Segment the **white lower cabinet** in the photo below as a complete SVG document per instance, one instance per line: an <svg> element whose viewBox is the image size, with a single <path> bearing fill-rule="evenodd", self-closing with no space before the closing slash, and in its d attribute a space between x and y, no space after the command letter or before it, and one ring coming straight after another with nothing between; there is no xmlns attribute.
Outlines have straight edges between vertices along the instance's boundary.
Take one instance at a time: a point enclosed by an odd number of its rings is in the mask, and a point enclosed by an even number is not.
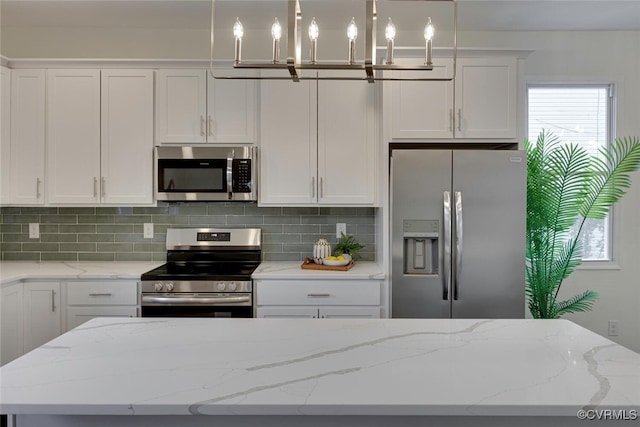
<svg viewBox="0 0 640 427"><path fill-rule="evenodd" d="M376 280L256 280L256 317L261 318L380 318L381 310L381 282Z"/></svg>
<svg viewBox="0 0 640 427"><path fill-rule="evenodd" d="M134 280L98 280L94 281L70 281L66 283L66 302L65 331L70 330L95 317L137 317L139 312L138 299L138 282Z"/></svg>
<svg viewBox="0 0 640 427"><path fill-rule="evenodd" d="M19 357L23 352L23 283L18 283L3 288L0 293L0 365L3 365Z"/></svg>
<svg viewBox="0 0 640 427"><path fill-rule="evenodd" d="M61 323L60 290L61 286L59 282L46 282L28 282L24 283L23 326L23 353L26 353L46 343L61 334Z"/></svg>

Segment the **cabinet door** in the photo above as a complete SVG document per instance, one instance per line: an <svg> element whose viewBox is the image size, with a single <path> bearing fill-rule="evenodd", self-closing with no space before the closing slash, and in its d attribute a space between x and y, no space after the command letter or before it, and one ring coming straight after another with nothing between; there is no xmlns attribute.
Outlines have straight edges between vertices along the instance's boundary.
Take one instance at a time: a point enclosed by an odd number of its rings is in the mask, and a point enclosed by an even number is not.
<svg viewBox="0 0 640 427"><path fill-rule="evenodd" d="M391 135L393 139L453 138L453 100L454 96L453 81L407 81L393 81L389 83L391 100L387 105L391 108ZM434 64L434 69L429 73L429 77L440 78L450 77L453 73L453 61L448 59L437 59ZM398 62L403 65L411 65L422 64L425 60L413 59L403 59ZM399 77L422 76L424 72L401 71L397 73Z"/></svg>
<svg viewBox="0 0 640 427"><path fill-rule="evenodd" d="M375 94L375 86L363 81L318 81L318 203L325 205L370 205L374 203L376 183L375 175L378 144L374 112Z"/></svg>
<svg viewBox="0 0 640 427"><path fill-rule="evenodd" d="M3 365L15 359L23 354L23 284L19 283L2 289L0 292L0 365Z"/></svg>
<svg viewBox="0 0 640 427"><path fill-rule="evenodd" d="M0 67L0 204L4 204L9 203L10 177L10 112L11 90L11 70L5 67Z"/></svg>
<svg viewBox="0 0 640 427"><path fill-rule="evenodd" d="M504 58L463 58L458 60L455 93L456 117L455 116L456 127L455 132L456 138L516 138L516 99L517 62L515 58L506 57Z"/></svg>
<svg viewBox="0 0 640 427"><path fill-rule="evenodd" d="M374 307L319 307L319 318L380 318L380 306Z"/></svg>
<svg viewBox="0 0 640 427"><path fill-rule="evenodd" d="M77 307L71 306L66 308L66 332L82 324L87 321L97 317L126 317L130 318L137 317L137 309L135 306L131 307Z"/></svg>
<svg viewBox="0 0 640 427"><path fill-rule="evenodd" d="M153 89L153 70L102 70L101 78L101 199L104 204L149 204L153 202Z"/></svg>
<svg viewBox="0 0 640 427"><path fill-rule="evenodd" d="M207 139L206 133L207 121L207 83L206 70L180 69L163 69L158 71L157 78L157 123L158 143L206 143Z"/></svg>
<svg viewBox="0 0 640 427"><path fill-rule="evenodd" d="M24 205L34 205L44 203L45 143L45 90L46 74L45 70L28 70L13 70L12 76L11 121L11 160L10 175L11 189L10 203Z"/></svg>
<svg viewBox="0 0 640 427"><path fill-rule="evenodd" d="M24 314L23 318L24 326L24 353L28 352L38 347L56 337L60 335L61 331L60 298L60 284L57 282L29 282L24 284Z"/></svg>
<svg viewBox="0 0 640 427"><path fill-rule="evenodd" d="M312 81L302 81L295 83L288 81L271 81L265 80L260 85L261 97L260 103L261 125L260 175L259 204L264 205L308 205L317 203L317 175L317 84Z"/></svg>
<svg viewBox="0 0 640 427"><path fill-rule="evenodd" d="M47 185L48 203L79 204L86 203L95 204L99 199L100 157L100 70L47 70Z"/></svg>
<svg viewBox="0 0 640 427"><path fill-rule="evenodd" d="M258 307L256 310L256 317L261 318L318 318L318 307Z"/></svg>
<svg viewBox="0 0 640 427"><path fill-rule="evenodd" d="M208 79L207 122L207 141L215 143L256 143L257 81L246 80L214 79L207 71Z"/></svg>

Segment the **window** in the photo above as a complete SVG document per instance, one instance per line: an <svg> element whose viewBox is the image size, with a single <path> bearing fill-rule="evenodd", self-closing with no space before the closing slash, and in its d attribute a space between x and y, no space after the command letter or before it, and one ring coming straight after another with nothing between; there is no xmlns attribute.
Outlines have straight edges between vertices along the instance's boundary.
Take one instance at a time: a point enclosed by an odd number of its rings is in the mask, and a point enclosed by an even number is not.
<svg viewBox="0 0 640 427"><path fill-rule="evenodd" d="M529 84L528 89L528 137L530 141L535 141L542 129L551 130L562 142L579 144L591 154L597 154L599 147L605 146L612 138L612 85L546 84ZM611 260L611 219L601 220L587 220L581 234L583 249L583 261L604 261Z"/></svg>

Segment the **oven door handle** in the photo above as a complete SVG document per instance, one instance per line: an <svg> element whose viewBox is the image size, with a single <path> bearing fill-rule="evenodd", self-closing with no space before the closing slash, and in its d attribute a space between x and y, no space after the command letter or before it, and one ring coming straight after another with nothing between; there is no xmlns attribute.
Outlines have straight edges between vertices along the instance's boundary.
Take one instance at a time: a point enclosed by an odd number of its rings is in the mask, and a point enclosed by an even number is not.
<svg viewBox="0 0 640 427"><path fill-rule="evenodd" d="M225 297L174 297L142 296L142 303L155 303L186 304L211 305L223 305L234 304L251 303L251 296Z"/></svg>

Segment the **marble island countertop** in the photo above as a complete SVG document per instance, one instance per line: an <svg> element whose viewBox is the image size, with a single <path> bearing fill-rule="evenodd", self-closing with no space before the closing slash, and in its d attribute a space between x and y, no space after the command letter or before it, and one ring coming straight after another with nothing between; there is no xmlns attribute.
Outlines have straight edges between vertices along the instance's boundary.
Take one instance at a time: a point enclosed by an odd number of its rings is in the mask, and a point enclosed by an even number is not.
<svg viewBox="0 0 640 427"><path fill-rule="evenodd" d="M10 414L125 415L306 415L465 416L553 416L574 419L581 408L624 408L632 414L640 408L640 355L566 320L377 319L373 320L204 319L98 318L86 323L1 368L1 412Z"/></svg>

